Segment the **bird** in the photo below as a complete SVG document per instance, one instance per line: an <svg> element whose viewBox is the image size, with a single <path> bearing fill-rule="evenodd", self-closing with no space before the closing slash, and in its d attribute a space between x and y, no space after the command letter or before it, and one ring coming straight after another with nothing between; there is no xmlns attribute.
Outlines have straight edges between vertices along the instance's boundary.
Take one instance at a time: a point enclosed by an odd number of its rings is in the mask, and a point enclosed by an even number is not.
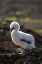
<svg viewBox="0 0 42 64"><path fill-rule="evenodd" d="M35 48L35 43L34 45L35 40L33 36L30 34L26 33L22 31L20 31L20 24L18 22L14 21L10 23L10 27L11 37L12 41L17 45L18 45L22 48L26 49L31 48L31 49Z"/></svg>

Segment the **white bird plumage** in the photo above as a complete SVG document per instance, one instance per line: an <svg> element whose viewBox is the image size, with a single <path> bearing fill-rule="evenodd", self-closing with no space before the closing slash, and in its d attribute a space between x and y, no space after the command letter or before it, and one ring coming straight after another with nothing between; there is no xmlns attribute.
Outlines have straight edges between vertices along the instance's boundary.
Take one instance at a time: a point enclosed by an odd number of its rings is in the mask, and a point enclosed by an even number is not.
<svg viewBox="0 0 42 64"><path fill-rule="evenodd" d="M35 43L35 41L34 37L30 34L25 33L21 31L18 30L20 30L20 26L18 22L12 22L10 25L10 29L14 28L11 32L11 36L12 40L15 44L20 46L24 48L25 49L31 48L35 48L34 41ZM31 44L29 44L25 41L21 41L21 39L23 39L31 42Z"/></svg>

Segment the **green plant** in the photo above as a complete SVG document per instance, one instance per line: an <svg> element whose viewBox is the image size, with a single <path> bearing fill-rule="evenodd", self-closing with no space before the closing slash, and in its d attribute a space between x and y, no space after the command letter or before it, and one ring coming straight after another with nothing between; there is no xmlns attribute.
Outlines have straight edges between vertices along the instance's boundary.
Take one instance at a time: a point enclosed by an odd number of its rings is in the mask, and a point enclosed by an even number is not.
<svg viewBox="0 0 42 64"><path fill-rule="evenodd" d="M25 19L24 17L24 22L29 22L33 19L27 17Z"/></svg>
<svg viewBox="0 0 42 64"><path fill-rule="evenodd" d="M16 11L15 14L17 15L21 15L23 13L20 11Z"/></svg>
<svg viewBox="0 0 42 64"><path fill-rule="evenodd" d="M35 29L36 34L37 33L41 33L42 35L42 29Z"/></svg>
<svg viewBox="0 0 42 64"><path fill-rule="evenodd" d="M4 19L6 22L6 20L17 21L17 17L9 17Z"/></svg>
<svg viewBox="0 0 42 64"><path fill-rule="evenodd" d="M2 21L1 24L7 24L7 22L6 21Z"/></svg>

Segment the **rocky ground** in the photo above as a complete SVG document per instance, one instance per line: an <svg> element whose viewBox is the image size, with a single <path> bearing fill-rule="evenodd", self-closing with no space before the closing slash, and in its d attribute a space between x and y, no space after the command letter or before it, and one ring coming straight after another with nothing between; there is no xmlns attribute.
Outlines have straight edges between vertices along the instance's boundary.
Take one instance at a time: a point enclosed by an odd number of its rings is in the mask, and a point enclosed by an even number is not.
<svg viewBox="0 0 42 64"><path fill-rule="evenodd" d="M27 49L29 50L24 50L26 51L22 54L21 52L17 52L16 49L12 52L13 51L9 51L6 53L5 54L6 50L4 53L0 53L0 64L42 64L42 58L41 54L42 50L33 49L31 50Z"/></svg>

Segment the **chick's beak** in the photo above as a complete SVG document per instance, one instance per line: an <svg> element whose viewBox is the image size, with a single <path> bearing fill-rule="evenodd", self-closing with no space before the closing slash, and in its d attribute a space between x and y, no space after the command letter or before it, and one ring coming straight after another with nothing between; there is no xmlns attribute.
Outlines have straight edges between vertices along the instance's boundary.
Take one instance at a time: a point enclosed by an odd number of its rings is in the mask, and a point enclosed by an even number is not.
<svg viewBox="0 0 42 64"><path fill-rule="evenodd" d="M12 27L14 28L10 29L10 35L11 33L11 32L16 28Z"/></svg>

